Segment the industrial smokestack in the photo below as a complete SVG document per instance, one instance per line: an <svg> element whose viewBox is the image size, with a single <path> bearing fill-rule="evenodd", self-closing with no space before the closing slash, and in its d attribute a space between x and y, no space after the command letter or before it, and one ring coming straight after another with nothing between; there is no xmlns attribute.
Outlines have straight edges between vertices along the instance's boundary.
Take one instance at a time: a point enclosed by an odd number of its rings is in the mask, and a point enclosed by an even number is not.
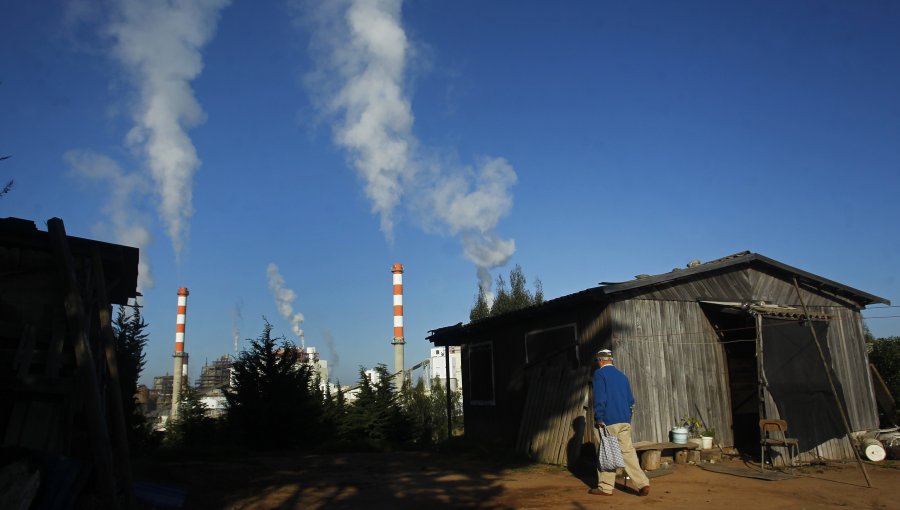
<svg viewBox="0 0 900 510"><path fill-rule="evenodd" d="M395 383L398 389L402 386L404 365L404 346L405 342L404 338L403 317L403 286L402 282L403 268L402 264L397 263L392 265L393 285L393 319L394 329L392 344L394 347L394 372L397 374Z"/></svg>
<svg viewBox="0 0 900 510"><path fill-rule="evenodd" d="M174 360L173 377L172 398L170 416L171 421L176 419L178 414L178 405L180 400L182 385L185 378L187 367L185 362L186 358L184 351L185 322L186 310L186 301L189 293L187 288L178 288L178 294L176 328Z"/></svg>

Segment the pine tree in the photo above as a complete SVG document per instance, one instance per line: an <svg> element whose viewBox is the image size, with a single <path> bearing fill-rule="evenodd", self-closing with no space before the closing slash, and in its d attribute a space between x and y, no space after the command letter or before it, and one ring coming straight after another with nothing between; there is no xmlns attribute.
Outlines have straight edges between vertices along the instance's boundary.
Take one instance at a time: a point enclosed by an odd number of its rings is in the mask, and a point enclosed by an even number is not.
<svg viewBox="0 0 900 510"><path fill-rule="evenodd" d="M149 340L145 330L148 326L141 315L139 306L135 305L126 313L126 306L119 306L116 318L113 327L123 412L129 442L132 449L138 450L148 435L147 423L142 410L137 404L136 396L139 377L145 365L145 357L144 348Z"/></svg>
<svg viewBox="0 0 900 510"><path fill-rule="evenodd" d="M542 304L544 300L542 283L539 278L535 278L535 290L533 294L526 287L527 280L521 267L517 265L509 272L509 289L507 283L502 274L497 276L496 283L496 292L493 303L488 305L485 290L479 286L474 305L470 311L469 320L473 321L499 315L531 306Z"/></svg>
<svg viewBox="0 0 900 510"><path fill-rule="evenodd" d="M509 276L510 280L510 309L515 310L525 308L532 305L534 300L532 294L526 289L526 278L520 266L517 264L511 271Z"/></svg>
<svg viewBox="0 0 900 510"><path fill-rule="evenodd" d="M544 298L542 284L541 280L539 278L535 278L535 290L533 304L538 306L544 302Z"/></svg>
<svg viewBox="0 0 900 510"><path fill-rule="evenodd" d="M504 279L502 274L497 276L496 285L496 292L494 301L491 308L491 316L499 315L513 310L512 305L511 296L507 288L505 279Z"/></svg>
<svg viewBox="0 0 900 510"><path fill-rule="evenodd" d="M356 399L348 406L346 420L341 428L341 437L346 441L354 443L363 443L374 449L382 449L391 445L402 444L412 439L413 431L410 418L402 404L402 400L393 383L393 379L385 365L380 364L375 367L375 382L370 381L363 367L360 368L360 376Z"/></svg>
<svg viewBox="0 0 900 510"><path fill-rule="evenodd" d="M470 313L470 321L473 321L489 317L491 313L491 309L487 302L484 290L480 285L475 300L475 304Z"/></svg>
<svg viewBox="0 0 900 510"><path fill-rule="evenodd" d="M248 350L242 351L232 367L233 386L226 389L227 417L240 438L248 444L261 448L281 447L285 446L302 447L314 444L321 432L324 399L319 391L310 365L300 362L299 348L283 337L274 338L271 334L272 327L264 317L264 330L257 339L251 340Z"/></svg>
<svg viewBox="0 0 900 510"><path fill-rule="evenodd" d="M187 448L196 449L206 447L214 443L215 439L215 421L206 415L207 408L201 401L199 392L187 384L183 390L178 407L178 417L171 423L167 424L165 442L168 447L183 449Z"/></svg>

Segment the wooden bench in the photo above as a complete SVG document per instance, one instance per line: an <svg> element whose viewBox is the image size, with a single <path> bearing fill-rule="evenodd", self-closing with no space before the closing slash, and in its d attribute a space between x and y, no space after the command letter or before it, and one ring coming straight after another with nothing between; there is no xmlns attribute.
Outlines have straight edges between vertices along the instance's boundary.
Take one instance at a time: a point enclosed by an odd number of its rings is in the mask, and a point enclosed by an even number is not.
<svg viewBox="0 0 900 510"><path fill-rule="evenodd" d="M685 463L687 459L687 454L688 450L695 450L699 448L698 444L690 442L681 444L680 443L666 442L657 443L646 441L642 441L633 443L636 451L639 452L641 467L644 471L652 471L659 468L660 458L664 450L677 450L676 454L672 457L675 463ZM679 462L680 455L682 460Z"/></svg>

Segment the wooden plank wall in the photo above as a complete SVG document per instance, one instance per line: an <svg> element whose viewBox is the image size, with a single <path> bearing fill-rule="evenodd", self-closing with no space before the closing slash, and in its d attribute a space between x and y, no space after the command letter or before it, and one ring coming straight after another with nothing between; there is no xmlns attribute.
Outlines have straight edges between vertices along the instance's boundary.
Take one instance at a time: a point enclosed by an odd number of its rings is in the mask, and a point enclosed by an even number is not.
<svg viewBox="0 0 900 510"><path fill-rule="evenodd" d="M837 377L841 382L847 407L849 424L852 430L876 429L879 425L878 415L871 374L868 368L868 360L862 326L862 317L860 313L846 308L833 308L824 312L833 317L828 330L828 343L832 356L832 363Z"/></svg>
<svg viewBox="0 0 900 510"><path fill-rule="evenodd" d="M636 400L635 414L632 422L635 441L668 442L670 429L686 417L701 417L708 426L716 428L718 441L724 444L733 444L730 403L724 350L699 304L695 302L685 302L634 299L610 304L612 323L612 344L619 368L629 377Z"/></svg>
<svg viewBox="0 0 900 510"><path fill-rule="evenodd" d="M576 460L580 452L586 425L584 411L587 387L585 383L591 367L582 365L575 372L564 364L541 364L529 369L527 376L528 382L528 391L516 446L516 450L537 461L561 465L568 465Z"/></svg>

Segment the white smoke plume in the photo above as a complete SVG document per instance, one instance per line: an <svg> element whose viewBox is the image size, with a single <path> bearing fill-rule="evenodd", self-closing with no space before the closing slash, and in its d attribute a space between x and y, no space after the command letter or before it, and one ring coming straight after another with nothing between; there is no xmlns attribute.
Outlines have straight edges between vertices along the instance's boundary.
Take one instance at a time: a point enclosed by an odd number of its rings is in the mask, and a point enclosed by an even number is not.
<svg viewBox="0 0 900 510"><path fill-rule="evenodd" d="M285 287L285 281L281 274L277 265L273 263L269 263L267 267L268 285L274 297L279 312L286 320L290 321L293 333L302 340L304 333L301 328L304 318L303 313L294 313L293 307L293 303L297 297L294 291Z"/></svg>
<svg viewBox="0 0 900 510"><path fill-rule="evenodd" d="M330 1L296 0L297 26L311 30L311 50L318 67L307 79L322 114L333 120L334 142L349 153L353 164L365 183L366 193L372 203L372 211L380 216L382 232L391 240L396 209L406 205L425 226L460 237L465 256L479 268L480 286L490 288L490 269L504 265L515 251L515 241L500 238L493 232L497 224L512 208L511 189L518 177L512 167L504 158L485 158L475 170L437 163L422 171L423 151L412 130L414 116L404 87L409 58L414 49L401 24L402 0L334 0ZM402 200L408 193L423 197L406 204Z"/></svg>
<svg viewBox="0 0 900 510"><path fill-rule="evenodd" d="M138 93L132 112L134 123L126 138L127 144L144 156L156 186L159 201L158 210L177 257L181 254L189 235L189 220L192 215L192 192L193 178L201 163L187 130L204 122L205 115L192 90L191 83L203 69L201 50L214 36L220 13L231 0L114 0L111 18L106 31L113 41L112 55L124 68Z"/></svg>
<svg viewBox="0 0 900 510"><path fill-rule="evenodd" d="M147 226L147 219L142 216L134 205L138 198L148 192L149 185L140 174L126 172L114 161L106 156L88 151L71 150L64 153L64 159L76 175L109 187L108 201L103 207L103 212L109 217L109 223L100 223L94 226L94 234L101 238L110 239L116 243L139 248L138 278L138 291L149 289L154 286L154 279L146 248L153 242Z"/></svg>
<svg viewBox="0 0 900 510"><path fill-rule="evenodd" d="M333 141L348 151L354 166L364 181L366 194L372 203L372 212L379 215L381 229L388 238L392 238L394 225L394 211L403 194L405 184L415 175L415 168L409 163L415 140L411 133L413 118L410 104L403 91L403 81L408 45L405 34L399 23L401 2L397 0L367 0L349 2L343 1L325 2L332 5L302 2L299 6L308 8L306 20L314 24L313 44L327 56L319 57L320 73L316 76L323 80L322 88L333 91L324 98L321 107L326 114L335 118Z"/></svg>
<svg viewBox="0 0 900 510"><path fill-rule="evenodd" d="M340 357L336 349L333 335L330 330L326 330L323 335L323 338L325 342L326 348L328 352L328 359L329 365L331 370L335 370L340 362Z"/></svg>

